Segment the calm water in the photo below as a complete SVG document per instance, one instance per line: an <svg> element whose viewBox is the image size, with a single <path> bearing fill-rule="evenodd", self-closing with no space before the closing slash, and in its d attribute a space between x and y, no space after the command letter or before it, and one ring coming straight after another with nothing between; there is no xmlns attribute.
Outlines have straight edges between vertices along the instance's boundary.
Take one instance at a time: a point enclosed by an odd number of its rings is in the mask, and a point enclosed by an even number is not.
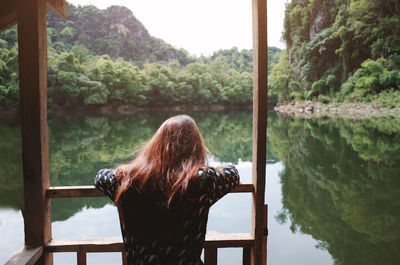
<svg viewBox="0 0 400 265"><path fill-rule="evenodd" d="M268 129L267 179L266 201L269 205L268 265L324 265L343 264L350 265L400 264L400 121L391 118L356 121L337 119L312 120L280 118L271 112ZM176 113L147 113L128 116L90 117L66 117L49 119L50 135L50 161L51 185L90 185L98 169L129 161L132 157L131 153L149 139L163 121ZM0 121L0 265L9 259L23 245L23 221L21 211L23 204L20 131L19 125L5 120ZM231 112L198 112L190 114L197 122L209 149L221 162L235 164L239 169L242 181L251 181L251 158L252 112L235 111ZM84 198L80 199L57 199L52 202L53 234L55 238L120 236L117 210L106 198ZM208 229L221 232L250 232L251 194L228 194L211 209ZM219 265L241 265L241 249L220 249L219 254ZM121 264L120 254L88 254L88 264ZM76 264L76 256L72 254L55 254L55 264Z"/></svg>

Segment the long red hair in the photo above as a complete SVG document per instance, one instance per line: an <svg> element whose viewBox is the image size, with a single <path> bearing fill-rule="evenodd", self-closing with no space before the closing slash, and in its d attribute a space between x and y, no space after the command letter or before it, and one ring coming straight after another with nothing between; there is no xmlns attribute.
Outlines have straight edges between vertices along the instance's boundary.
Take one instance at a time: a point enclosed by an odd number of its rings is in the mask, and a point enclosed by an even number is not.
<svg viewBox="0 0 400 265"><path fill-rule="evenodd" d="M205 166L207 161L207 150L198 128L193 119L186 115L179 115L170 118L163 123L152 138L144 147L137 156L131 163L118 167L116 171L117 179L119 186L116 197L116 202L118 203L126 191L133 185L140 192L146 184L152 184L153 187L157 187L168 197L168 206L178 191L185 191L191 178L197 177L198 171L201 166Z"/></svg>

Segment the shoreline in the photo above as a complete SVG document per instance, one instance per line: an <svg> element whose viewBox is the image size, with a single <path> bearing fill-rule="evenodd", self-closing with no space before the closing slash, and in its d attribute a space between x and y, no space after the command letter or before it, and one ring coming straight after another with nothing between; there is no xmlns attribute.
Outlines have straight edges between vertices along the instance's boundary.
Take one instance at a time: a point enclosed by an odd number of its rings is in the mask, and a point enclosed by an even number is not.
<svg viewBox="0 0 400 265"><path fill-rule="evenodd" d="M145 107L139 107L132 105L106 106L80 106L72 108L60 107L56 106L48 109L48 116L61 116L74 114L77 115L111 115L115 114L124 115L128 115L145 112L182 112L189 111L187 112L206 111L222 111L239 110L252 111L252 104L234 105L220 105L216 104L212 105L190 105L185 105L167 106ZM19 107L8 108L4 108L0 107L0 117L7 117L18 118L19 114ZM268 106L269 110L274 108L274 106Z"/></svg>
<svg viewBox="0 0 400 265"><path fill-rule="evenodd" d="M400 118L400 107L394 108L393 109L383 108L378 105L374 105L362 103L338 103L326 104L316 101L307 101L303 102L292 101L288 102L279 102L273 109L279 114L294 117L316 118L337 116L346 118L361 119L388 117Z"/></svg>

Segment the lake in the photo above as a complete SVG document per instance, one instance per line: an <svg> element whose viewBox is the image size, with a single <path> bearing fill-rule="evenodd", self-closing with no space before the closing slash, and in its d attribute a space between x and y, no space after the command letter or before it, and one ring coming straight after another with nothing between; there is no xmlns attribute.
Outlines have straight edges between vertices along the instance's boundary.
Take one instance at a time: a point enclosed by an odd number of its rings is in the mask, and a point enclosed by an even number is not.
<svg viewBox="0 0 400 265"><path fill-rule="evenodd" d="M349 264L353 265L400 264L400 120L389 118L354 120L335 118L308 119L280 117L270 111L268 125L266 201L269 205L268 265L318 265ZM137 149L151 137L164 120L177 113L164 112L160 113L142 113L126 116L70 116L49 118L50 140L50 165L51 185L90 185L97 171L102 168L115 166L131 160L133 151ZM23 218L20 210L23 206L23 195L20 126L12 121L0 119L0 265L8 260L23 245ZM217 162L236 164L243 182L251 180L252 113L247 111L230 111L226 112L197 112L189 113L196 121L209 149L215 155ZM80 198L76 199L56 199L52 201L52 229L54 238L98 237L121 236L116 207L107 198ZM250 232L251 194L229 194L211 208L208 229L220 232ZM241 265L241 249L219 249L219 265ZM88 254L88 264L121 264L120 254L108 253L104 254ZM54 254L55 264L76 264L76 254Z"/></svg>

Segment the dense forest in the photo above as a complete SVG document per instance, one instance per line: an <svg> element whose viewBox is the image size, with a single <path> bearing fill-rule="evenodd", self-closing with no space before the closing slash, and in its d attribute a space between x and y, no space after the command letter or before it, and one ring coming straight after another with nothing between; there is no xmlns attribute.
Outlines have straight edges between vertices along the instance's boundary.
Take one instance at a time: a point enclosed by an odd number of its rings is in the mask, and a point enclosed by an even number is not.
<svg viewBox="0 0 400 265"><path fill-rule="evenodd" d="M400 106L400 2L395 0L293 0L286 6L283 37L287 45L287 50L282 54L278 65L274 67L271 76L270 87L280 100L319 100L325 102L365 102L389 107Z"/></svg>
<svg viewBox="0 0 400 265"><path fill-rule="evenodd" d="M61 19L48 11L48 99L50 108L55 106L72 108L77 106L132 105L139 107L147 106L190 105L209 105L216 104L233 105L252 104L252 51L234 48L227 50L220 50L208 57L194 57L189 55L187 51L175 48L161 40L150 36L146 29L134 16L130 10L124 7L114 6L101 10L93 6L70 6L68 19ZM0 107L17 107L19 99L17 52L17 28L13 27L0 34ZM278 62L280 51L276 48L269 48L270 64Z"/></svg>

